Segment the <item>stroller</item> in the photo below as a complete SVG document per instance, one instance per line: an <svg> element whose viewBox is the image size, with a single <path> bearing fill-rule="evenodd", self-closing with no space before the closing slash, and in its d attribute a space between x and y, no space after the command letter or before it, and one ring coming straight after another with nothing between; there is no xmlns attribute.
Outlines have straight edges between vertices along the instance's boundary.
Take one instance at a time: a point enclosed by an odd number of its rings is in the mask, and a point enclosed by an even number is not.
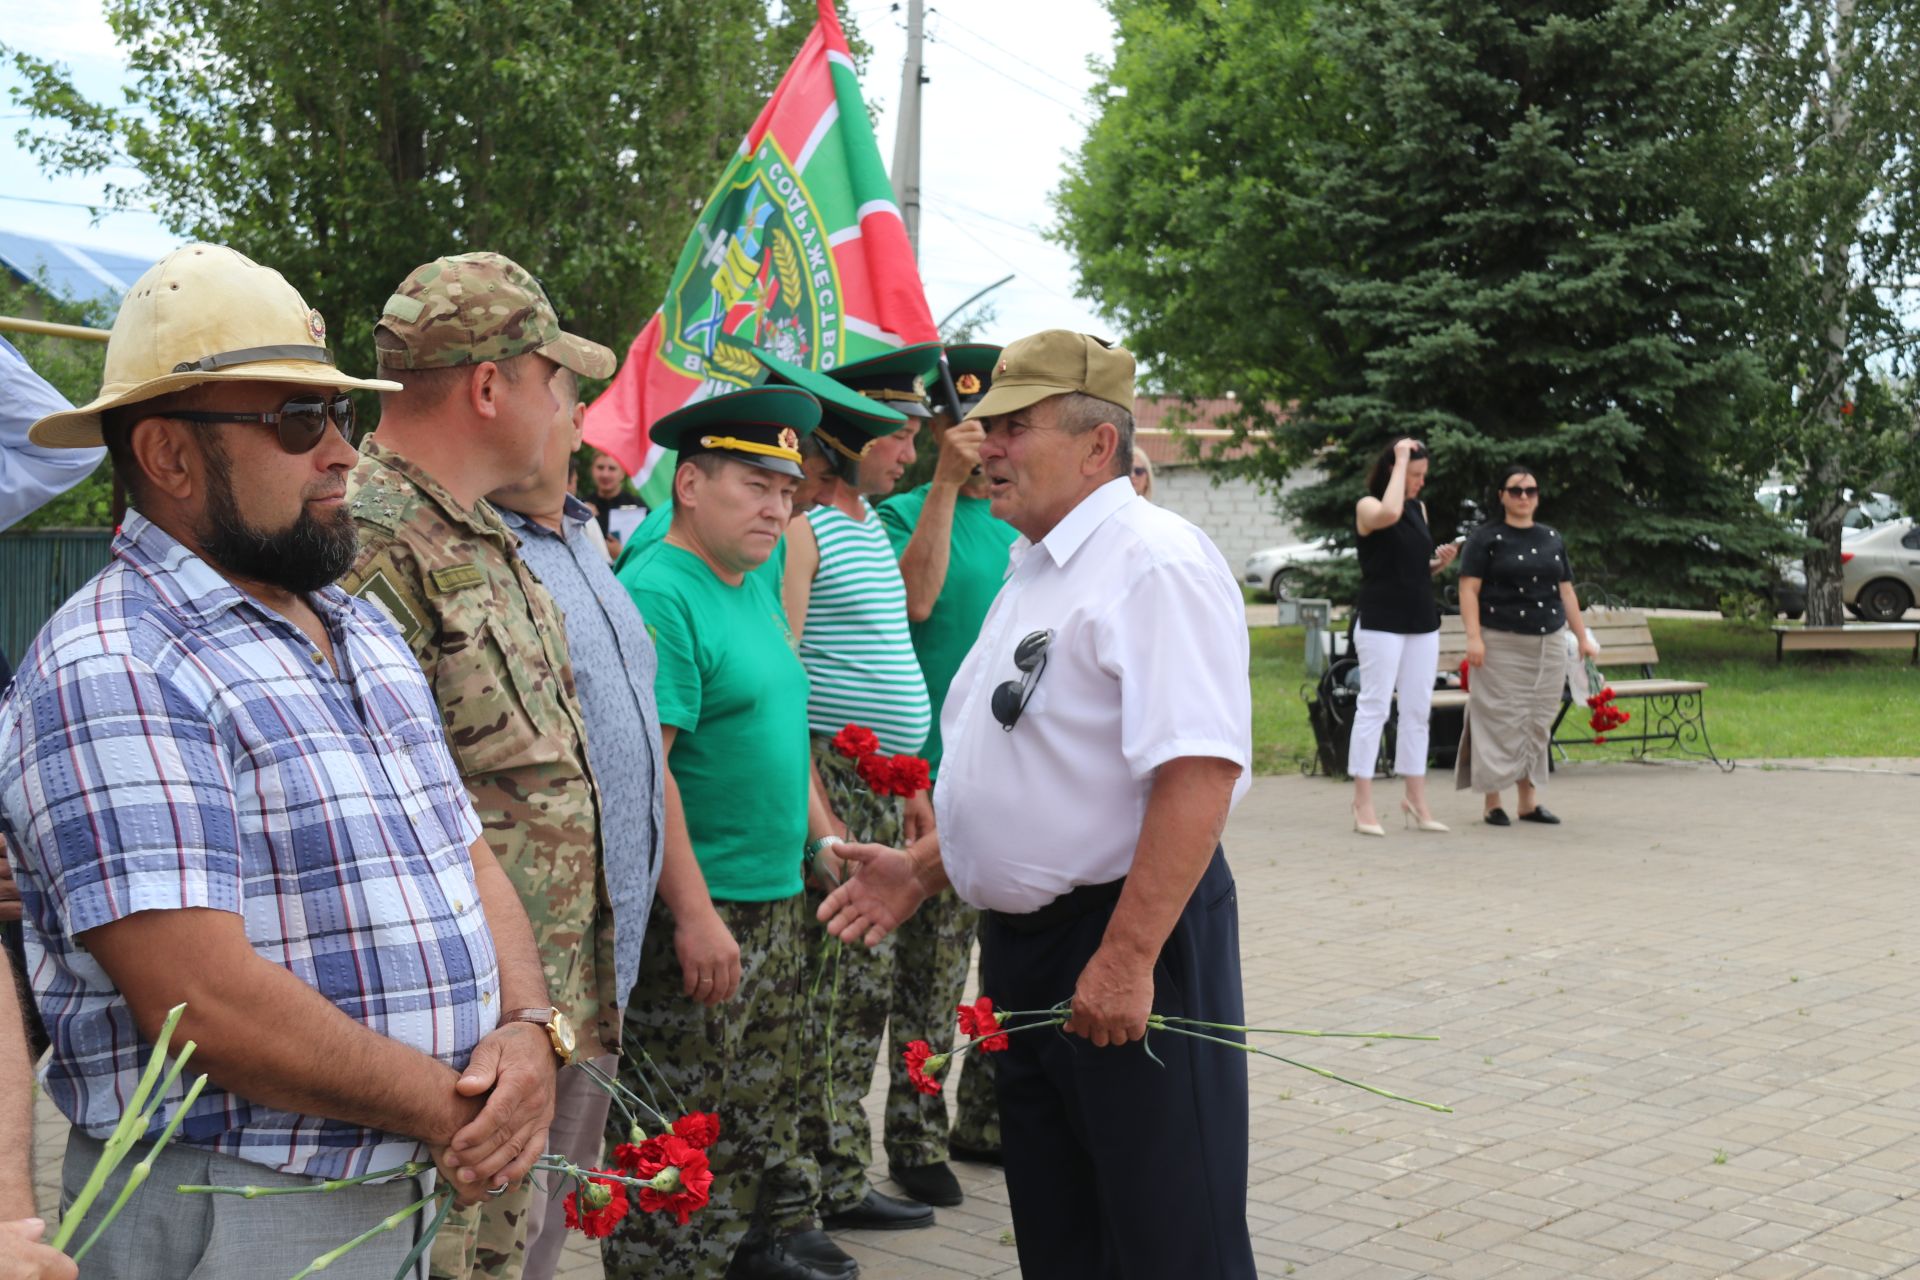
<svg viewBox="0 0 1920 1280"><path fill-rule="evenodd" d="M1309 775L1350 779L1347 766L1349 747L1360 687L1360 669L1352 634L1357 618L1357 612L1351 619L1342 645L1337 638L1331 660L1315 685L1303 687L1301 695L1306 704L1315 740L1315 755L1302 770ZM1390 776L1397 731L1397 706L1391 709L1382 734L1377 776Z"/></svg>

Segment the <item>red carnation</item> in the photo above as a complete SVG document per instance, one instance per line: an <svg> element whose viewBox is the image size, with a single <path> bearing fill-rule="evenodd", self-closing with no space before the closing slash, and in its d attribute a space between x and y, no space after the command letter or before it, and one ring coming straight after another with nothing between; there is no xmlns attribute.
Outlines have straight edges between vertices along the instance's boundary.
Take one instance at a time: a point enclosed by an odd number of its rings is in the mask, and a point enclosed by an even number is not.
<svg viewBox="0 0 1920 1280"><path fill-rule="evenodd" d="M877 735L866 727L849 724L830 740L830 748L844 757L858 761L878 750L879 746Z"/></svg>
<svg viewBox="0 0 1920 1280"><path fill-rule="evenodd" d="M628 1142L619 1144L614 1148L613 1157L615 1167L622 1172L630 1174L639 1167L639 1163L643 1156L643 1148L639 1145Z"/></svg>
<svg viewBox="0 0 1920 1280"><path fill-rule="evenodd" d="M986 1052L998 1052L1008 1048L1008 1041L997 1016L993 1011L990 998L983 995L972 1005L962 1004L957 1007L961 1032L969 1040L980 1040L978 1048Z"/></svg>
<svg viewBox="0 0 1920 1280"><path fill-rule="evenodd" d="M858 760L857 769L859 776L873 794L878 795L893 794L893 776L892 765L888 758L877 753L863 756Z"/></svg>
<svg viewBox="0 0 1920 1280"><path fill-rule="evenodd" d="M566 1226L579 1230L589 1238L603 1238L611 1234L615 1226L626 1214L630 1208L625 1186L617 1181L601 1177L590 1177L589 1182L570 1193L562 1200ZM582 1209L580 1202L584 1198L587 1208ZM596 1206L603 1196L605 1202Z"/></svg>
<svg viewBox="0 0 1920 1280"><path fill-rule="evenodd" d="M908 798L930 787L930 771L927 761L920 757L909 755L894 755L890 763L891 780L894 793L904 798Z"/></svg>
<svg viewBox="0 0 1920 1280"><path fill-rule="evenodd" d="M648 1141L643 1147L643 1157L634 1176L643 1179L656 1179L671 1168L676 1174L669 1189L640 1188L639 1205L646 1212L669 1212L682 1226L686 1225L691 1214L708 1204L713 1177L706 1153L683 1138L669 1134Z"/></svg>
<svg viewBox="0 0 1920 1280"><path fill-rule="evenodd" d="M682 1117L673 1123L673 1133L694 1147L703 1150L710 1148L720 1135L721 1127L718 1114L694 1112Z"/></svg>
<svg viewBox="0 0 1920 1280"><path fill-rule="evenodd" d="M924 1094L935 1095L940 1094L942 1086L940 1082L926 1074L925 1067L935 1056L930 1045L924 1039L910 1042L903 1054L908 1070L910 1080L915 1089ZM944 1056L940 1063L944 1066Z"/></svg>

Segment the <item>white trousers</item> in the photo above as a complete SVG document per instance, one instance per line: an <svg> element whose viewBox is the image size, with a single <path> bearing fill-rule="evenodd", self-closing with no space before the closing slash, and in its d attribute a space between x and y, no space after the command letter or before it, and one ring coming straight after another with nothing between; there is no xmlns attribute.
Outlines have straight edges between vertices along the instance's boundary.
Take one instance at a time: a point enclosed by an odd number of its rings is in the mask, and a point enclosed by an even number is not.
<svg viewBox="0 0 1920 1280"><path fill-rule="evenodd" d="M1359 663L1360 689L1350 741L1348 772L1355 778L1373 778L1383 729L1397 692L1399 707L1394 770L1402 777L1423 777L1427 770L1431 697L1437 672L1439 632L1412 634L1373 631L1358 625L1353 636Z"/></svg>

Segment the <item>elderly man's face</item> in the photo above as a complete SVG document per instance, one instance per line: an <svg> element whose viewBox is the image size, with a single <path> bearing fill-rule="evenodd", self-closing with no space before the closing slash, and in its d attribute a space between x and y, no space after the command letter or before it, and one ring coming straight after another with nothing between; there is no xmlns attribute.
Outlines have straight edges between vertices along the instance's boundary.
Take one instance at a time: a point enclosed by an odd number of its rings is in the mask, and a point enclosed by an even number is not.
<svg viewBox="0 0 1920 1280"><path fill-rule="evenodd" d="M1053 397L1025 409L985 420L986 432L979 455L993 514L1037 542L1085 496L1094 475L1089 458L1099 442L1094 430L1075 436L1057 424L1062 397Z"/></svg>
<svg viewBox="0 0 1920 1280"><path fill-rule="evenodd" d="M201 480L187 500L193 532L207 558L231 576L303 594L333 582L351 565L356 549L356 531L345 501L347 475L358 456L340 431L330 428L311 450L291 455L281 446L276 429L266 424L191 424L201 461ZM193 401L198 409L225 412L276 412L289 398L322 394L317 389L290 384L227 383L203 385Z"/></svg>

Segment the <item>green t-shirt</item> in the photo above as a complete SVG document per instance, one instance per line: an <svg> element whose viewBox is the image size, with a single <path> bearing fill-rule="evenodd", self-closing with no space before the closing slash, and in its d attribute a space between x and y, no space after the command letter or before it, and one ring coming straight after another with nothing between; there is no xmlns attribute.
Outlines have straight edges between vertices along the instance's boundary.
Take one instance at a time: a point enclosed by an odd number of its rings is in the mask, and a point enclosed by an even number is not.
<svg viewBox="0 0 1920 1280"><path fill-rule="evenodd" d="M936 777L942 752L939 722L946 692L977 636L1006 575L1011 545L1020 536L1012 526L992 516L988 499L963 497L956 499L946 579L927 620L909 623L912 643L924 675L932 707L933 723L923 753ZM877 511L897 557L904 552L927 499L930 485L924 485L885 501Z"/></svg>
<svg viewBox="0 0 1920 1280"><path fill-rule="evenodd" d="M796 653L781 602L764 581L749 575L739 587L726 585L696 554L658 540L637 556L624 557L619 575L645 617L658 654L656 693L660 724L678 729L668 762L681 798L694 851L713 898L747 902L770 901L802 892L801 859L806 840L809 778L808 681Z"/></svg>
<svg viewBox="0 0 1920 1280"><path fill-rule="evenodd" d="M668 501L652 509L624 544L614 566L616 575L623 575L625 570L644 550L664 540L671 526L672 502ZM782 533L767 561L749 572L748 577L766 580L776 600L783 600L784 561L786 549L785 537Z"/></svg>

